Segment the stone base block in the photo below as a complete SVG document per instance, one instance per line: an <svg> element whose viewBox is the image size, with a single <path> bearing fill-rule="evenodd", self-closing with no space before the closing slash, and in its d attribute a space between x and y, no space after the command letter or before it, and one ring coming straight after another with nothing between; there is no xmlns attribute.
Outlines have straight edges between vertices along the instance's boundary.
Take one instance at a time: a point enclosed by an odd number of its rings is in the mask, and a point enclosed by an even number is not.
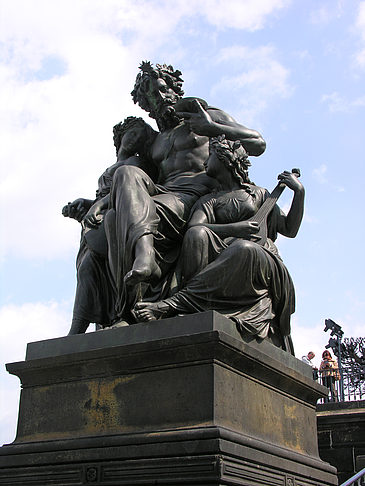
<svg viewBox="0 0 365 486"><path fill-rule="evenodd" d="M199 314L122 328L38 342L28 344L26 361L7 365L8 371L18 376L22 383L17 435L13 443L2 447L0 451L0 484L23 485L138 485L175 484L316 486L337 484L336 469L321 460L318 454L315 407L317 400L326 394L326 389L313 381L310 367L269 343L242 339L233 322L214 312Z"/></svg>

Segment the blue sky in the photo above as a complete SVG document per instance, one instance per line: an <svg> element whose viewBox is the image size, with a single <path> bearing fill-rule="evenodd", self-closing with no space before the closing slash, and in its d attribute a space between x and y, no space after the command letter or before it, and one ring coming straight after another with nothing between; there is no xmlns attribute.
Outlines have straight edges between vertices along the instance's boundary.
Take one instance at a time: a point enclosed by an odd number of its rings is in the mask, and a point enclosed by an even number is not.
<svg viewBox="0 0 365 486"><path fill-rule="evenodd" d="M87 0L40 1L0 0L0 113L1 135L0 156L2 171L0 195L3 221L0 246L1 284L0 316L2 325L1 362L24 360L26 342L66 335L70 323L75 285L75 262L80 230L77 222L61 217L61 207L77 197L93 198L99 176L114 160L112 125L129 115L148 116L132 103L130 95L141 60L171 64L183 72L185 95L203 97L211 105L222 108L243 124L260 131L267 142L267 151L260 157L252 159L251 178L259 185L272 189L281 170L300 167L306 191L306 212L299 235L294 240L278 239L279 250L293 278L297 294L297 310L292 320L294 344L299 358L311 348L316 352L316 363L329 336L323 332L325 318L331 318L342 326L346 336L364 336L364 260L358 247L364 239L364 229L360 219L361 199L364 189L362 142L365 137L365 1L345 0L193 0L157 1ZM15 434L19 380L7 374L1 366L0 443L13 441ZM285 209L289 207L291 194L287 189L278 203Z"/></svg>

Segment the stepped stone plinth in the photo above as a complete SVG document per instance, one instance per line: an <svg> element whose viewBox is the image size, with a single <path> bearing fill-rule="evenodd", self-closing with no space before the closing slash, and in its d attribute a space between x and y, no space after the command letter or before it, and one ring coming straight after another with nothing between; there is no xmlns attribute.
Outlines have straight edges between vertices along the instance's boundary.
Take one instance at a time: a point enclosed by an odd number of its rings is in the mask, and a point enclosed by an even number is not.
<svg viewBox="0 0 365 486"><path fill-rule="evenodd" d="M9 485L136 485L176 484L317 486L337 484L336 469L319 459L316 423L316 401L327 393L322 386L313 381L310 367L268 342L242 338L232 321L215 312L198 314L80 335L54 339L28 344L26 361L8 364L7 370L20 378L22 386L16 441L0 448L0 484Z"/></svg>

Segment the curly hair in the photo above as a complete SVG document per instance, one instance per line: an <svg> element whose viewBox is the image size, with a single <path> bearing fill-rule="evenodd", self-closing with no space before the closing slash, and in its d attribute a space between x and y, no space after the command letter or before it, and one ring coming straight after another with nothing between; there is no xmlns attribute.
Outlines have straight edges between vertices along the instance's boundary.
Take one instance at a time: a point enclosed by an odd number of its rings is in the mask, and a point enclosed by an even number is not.
<svg viewBox="0 0 365 486"><path fill-rule="evenodd" d="M248 155L240 140L232 141L226 139L224 134L217 137L210 138L209 145L210 152L214 152L220 161L224 163L226 167L230 170L233 176L242 188L247 183L253 184L248 177L248 167L252 166L248 159Z"/></svg>
<svg viewBox="0 0 365 486"><path fill-rule="evenodd" d="M148 112L152 111L146 94L151 78L156 79L160 78L164 80L169 88L171 88L180 98L185 94L182 89L183 79L180 77L182 73L178 70L176 70L170 65L162 64L164 65L156 64L156 68L149 62L143 61L139 67L141 72L137 75L134 88L131 93L134 103L138 103L141 108Z"/></svg>
<svg viewBox="0 0 365 486"><path fill-rule="evenodd" d="M117 155L120 148L122 139L124 135L129 129L134 128L145 128L145 133L146 139L141 150L142 154L140 155L146 155L149 151L150 148L158 133L147 123L140 117L130 116L117 124L113 128L113 139L116 150Z"/></svg>

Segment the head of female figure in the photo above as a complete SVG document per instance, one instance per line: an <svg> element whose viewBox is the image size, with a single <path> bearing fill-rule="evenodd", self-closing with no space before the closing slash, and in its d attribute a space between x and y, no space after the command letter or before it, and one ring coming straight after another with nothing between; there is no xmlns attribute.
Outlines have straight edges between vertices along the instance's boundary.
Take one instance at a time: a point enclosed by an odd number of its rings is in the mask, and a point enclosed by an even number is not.
<svg viewBox="0 0 365 486"><path fill-rule="evenodd" d="M241 187L248 183L251 183L248 176L248 167L251 165L248 159L248 155L242 144L239 140L234 141L226 140L225 135L221 135L210 139L209 146L209 150L210 154L208 159L205 164L207 174L212 177L219 179L220 175L225 171L229 171L237 184Z"/></svg>
<svg viewBox="0 0 365 486"><path fill-rule="evenodd" d="M116 149L117 156L119 156L122 151L126 156L131 156L137 153L143 156L148 154L152 144L158 133L152 129L152 127L139 117L130 116L113 127L113 138Z"/></svg>

